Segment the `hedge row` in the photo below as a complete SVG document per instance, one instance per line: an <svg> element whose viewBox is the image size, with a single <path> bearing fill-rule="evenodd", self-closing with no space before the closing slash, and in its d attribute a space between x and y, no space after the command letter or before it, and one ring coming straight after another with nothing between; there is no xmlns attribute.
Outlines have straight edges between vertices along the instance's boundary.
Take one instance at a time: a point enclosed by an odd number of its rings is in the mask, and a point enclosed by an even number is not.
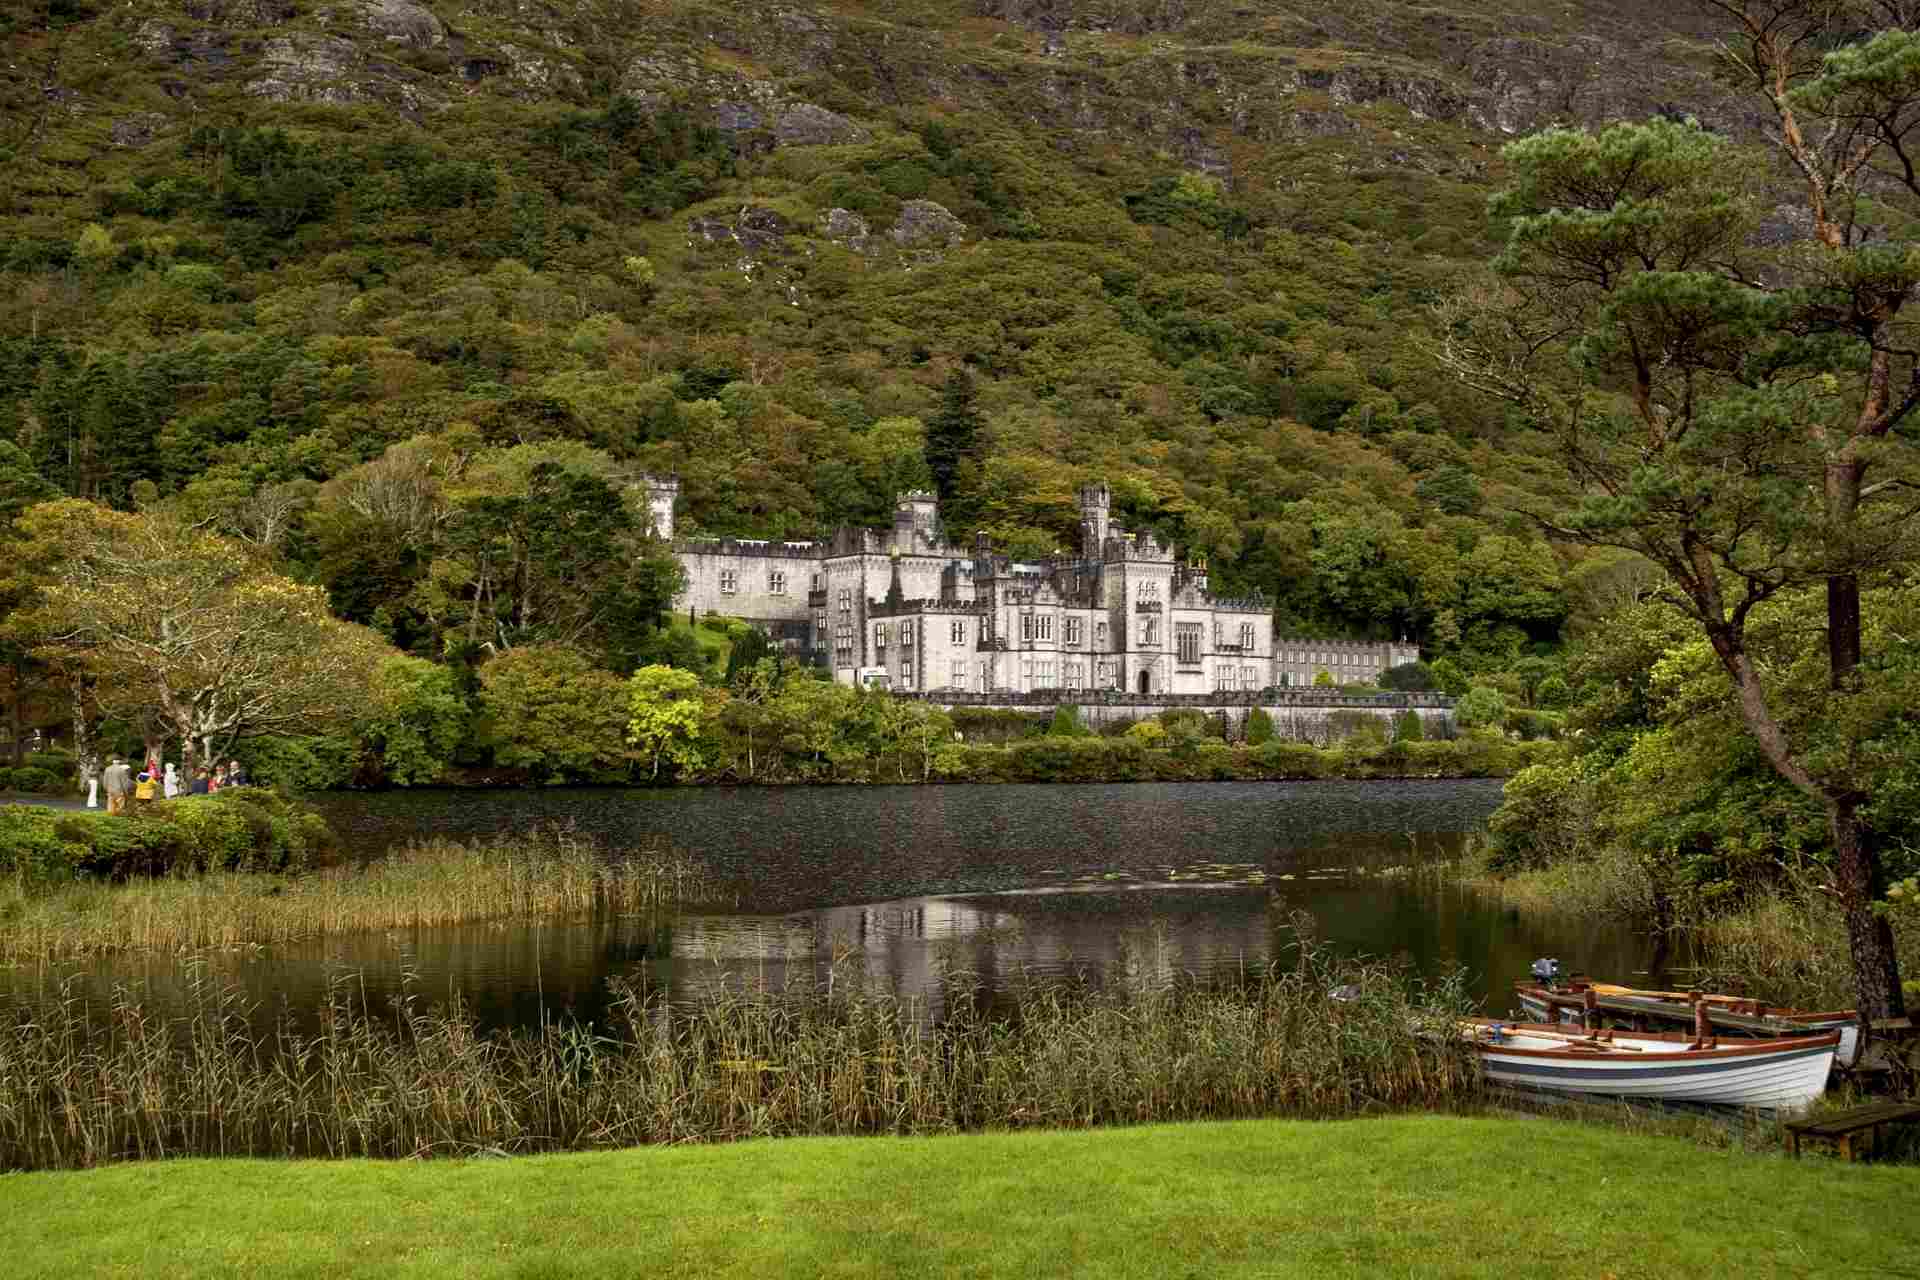
<svg viewBox="0 0 1920 1280"><path fill-rule="evenodd" d="M1545 742L1512 742L1489 736L1470 736L1455 740L1401 742L1382 745L1348 745L1325 749L1297 742L1271 741L1257 746L1231 745L1215 740L1201 740L1163 750L1130 738L1046 737L1015 742L1007 746L958 746L941 749L934 768L938 777L953 782L1080 782L1438 778L1503 776L1559 756L1559 745Z"/></svg>
<svg viewBox="0 0 1920 1280"><path fill-rule="evenodd" d="M332 832L317 814L266 789L244 788L139 805L125 817L18 805L0 807L0 876L20 877L31 883L59 882L83 876L116 879L219 869L265 871L301 870L330 862L337 852Z"/></svg>

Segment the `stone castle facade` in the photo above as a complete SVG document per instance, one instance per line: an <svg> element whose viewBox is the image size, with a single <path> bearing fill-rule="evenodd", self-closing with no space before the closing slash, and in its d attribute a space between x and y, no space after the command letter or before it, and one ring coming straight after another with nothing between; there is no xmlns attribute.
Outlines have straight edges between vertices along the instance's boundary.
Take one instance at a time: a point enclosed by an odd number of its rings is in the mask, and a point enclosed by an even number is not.
<svg viewBox="0 0 1920 1280"><path fill-rule="evenodd" d="M689 578L677 608L742 618L764 629L780 647L829 668L842 683L882 683L895 690L1036 693L1055 689L1198 695L1312 685L1323 669L1340 684L1366 683L1388 667L1418 659L1418 648L1408 643L1334 642L1275 638L1270 605L1263 597L1232 599L1211 594L1204 563L1178 563L1173 549L1146 533L1129 533L1110 523L1111 494L1104 483L1080 490L1081 542L1078 552L1025 563L996 553L983 534L969 548L948 543L933 493L901 494L891 529L843 529L824 541L674 538L675 480L652 478L647 487L656 532L670 541Z"/></svg>

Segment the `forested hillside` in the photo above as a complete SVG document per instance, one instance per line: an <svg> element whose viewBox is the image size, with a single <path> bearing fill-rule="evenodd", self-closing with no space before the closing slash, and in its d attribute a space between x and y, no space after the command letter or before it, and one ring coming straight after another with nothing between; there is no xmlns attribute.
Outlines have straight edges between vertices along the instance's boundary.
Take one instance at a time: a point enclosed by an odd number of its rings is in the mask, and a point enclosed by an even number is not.
<svg viewBox="0 0 1920 1280"><path fill-rule="evenodd" d="M1544 124L1686 112L1738 132L1750 124L1709 77L1704 47L1656 4L1313 5L1267 0L1092 4L981 0L838 4L313 0L50 0L9 9L0 137L0 479L16 496L61 492L131 508L162 503L278 552L290 573L328 588L337 612L429 654L485 594L459 548L556 502L577 505L643 467L683 477L683 530L791 537L885 517L896 490L927 483L926 438L978 426L951 484L950 523L1033 553L1072 541L1076 484L1107 477L1125 524L1149 526L1209 560L1218 588L1267 592L1286 627L1329 633L1409 633L1473 666L1553 641L1594 568L1552 551L1509 508L1557 482L1536 441L1440 373L1428 353L1432 303L1494 247L1485 205L1505 136ZM468 533L406 505L423 487L460 504Z"/></svg>

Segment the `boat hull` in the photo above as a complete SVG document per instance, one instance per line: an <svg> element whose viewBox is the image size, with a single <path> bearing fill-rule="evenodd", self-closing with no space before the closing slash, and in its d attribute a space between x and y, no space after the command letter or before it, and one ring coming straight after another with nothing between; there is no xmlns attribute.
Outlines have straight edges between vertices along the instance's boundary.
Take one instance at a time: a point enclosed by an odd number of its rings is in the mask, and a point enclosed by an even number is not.
<svg viewBox="0 0 1920 1280"><path fill-rule="evenodd" d="M1614 1034L1611 1042L1581 1048L1541 1035L1528 1035L1526 1024L1492 1030L1492 1023L1474 1025L1474 1044L1488 1080L1500 1084L1577 1094L1694 1103L1782 1111L1801 1111L1823 1093L1839 1040L1837 1033L1783 1040L1748 1041L1690 1050L1683 1038L1652 1038Z"/></svg>
<svg viewBox="0 0 1920 1280"><path fill-rule="evenodd" d="M1778 1015L1754 1017L1717 1005L1709 1005L1709 1016L1715 1030L1742 1035L1775 1038L1839 1033L1840 1039L1834 1066L1850 1070L1859 1063L1858 1023L1850 1016L1819 1016L1804 1018ZM1602 1013L1651 1019L1684 1025L1692 1024L1693 1008L1677 1001L1635 996L1608 995L1599 997L1596 1006ZM1521 1013L1534 1022L1579 1025L1580 1011L1563 1004L1550 1004L1537 988L1521 986L1515 990Z"/></svg>

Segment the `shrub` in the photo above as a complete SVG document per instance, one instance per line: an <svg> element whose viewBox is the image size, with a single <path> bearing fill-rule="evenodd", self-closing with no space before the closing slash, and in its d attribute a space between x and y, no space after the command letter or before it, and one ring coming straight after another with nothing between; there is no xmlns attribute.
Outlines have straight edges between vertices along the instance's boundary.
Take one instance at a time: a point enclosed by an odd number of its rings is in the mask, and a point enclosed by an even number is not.
<svg viewBox="0 0 1920 1280"><path fill-rule="evenodd" d="M1137 723L1128 728L1125 733L1125 738L1148 747L1160 746L1167 737L1167 730L1163 725L1155 721L1148 720Z"/></svg>
<svg viewBox="0 0 1920 1280"><path fill-rule="evenodd" d="M1462 728L1500 727L1506 718L1507 710L1505 698L1497 689L1482 685L1474 687L1462 696L1455 710L1455 719Z"/></svg>
<svg viewBox="0 0 1920 1280"><path fill-rule="evenodd" d="M76 776L78 767L77 760L70 752L56 751L28 752L23 764L54 774L61 779L70 779Z"/></svg>
<svg viewBox="0 0 1920 1280"><path fill-rule="evenodd" d="M209 870L296 871L332 861L337 851L332 832L317 814L272 792L254 787L143 805L126 817L92 813L63 813L41 808L16 807L0 810L0 874L21 874L31 882L58 881L83 873L115 879Z"/></svg>
<svg viewBox="0 0 1920 1280"><path fill-rule="evenodd" d="M1421 742L1425 736L1422 719L1416 710L1409 708L1400 715L1395 722L1393 739L1395 743Z"/></svg>
<svg viewBox="0 0 1920 1280"><path fill-rule="evenodd" d="M1259 746L1271 741L1274 737L1275 729L1271 715L1263 708L1255 707L1249 712L1245 725L1245 741L1250 746Z"/></svg>
<svg viewBox="0 0 1920 1280"><path fill-rule="evenodd" d="M64 789L64 784L56 774L41 768L30 766L24 766L11 772L10 787L17 791L39 794L57 794Z"/></svg>
<svg viewBox="0 0 1920 1280"><path fill-rule="evenodd" d="M1438 686L1432 669L1425 663L1417 661L1388 668L1381 675L1379 684L1387 690L1423 692L1435 690Z"/></svg>
<svg viewBox="0 0 1920 1280"><path fill-rule="evenodd" d="M1077 737L1086 736L1089 732L1082 720L1078 705L1067 704L1059 707L1055 710L1047 732L1049 736L1062 737Z"/></svg>
<svg viewBox="0 0 1920 1280"><path fill-rule="evenodd" d="M1451 696L1458 697L1464 695L1469 689L1467 677L1451 659L1441 658L1432 663L1429 669L1432 678L1440 690Z"/></svg>
<svg viewBox="0 0 1920 1280"><path fill-rule="evenodd" d="M1540 708L1550 710L1561 710L1569 706L1572 700L1571 688L1564 678L1556 674L1544 678L1535 690L1535 702Z"/></svg>

